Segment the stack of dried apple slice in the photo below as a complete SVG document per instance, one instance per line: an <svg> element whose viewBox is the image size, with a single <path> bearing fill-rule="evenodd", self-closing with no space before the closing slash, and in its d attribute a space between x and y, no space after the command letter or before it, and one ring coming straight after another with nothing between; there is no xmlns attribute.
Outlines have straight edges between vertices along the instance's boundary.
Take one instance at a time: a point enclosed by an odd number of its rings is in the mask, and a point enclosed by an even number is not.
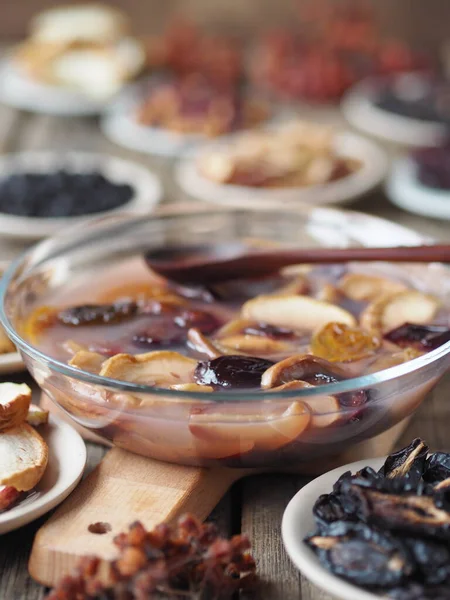
<svg viewBox="0 0 450 600"><path fill-rule="evenodd" d="M48 460L48 445L34 427L48 422L48 412L41 409L37 406L31 404L31 390L26 384L6 383L0 383L0 511L10 508L20 497L22 493L32 490L38 483L44 474Z"/></svg>

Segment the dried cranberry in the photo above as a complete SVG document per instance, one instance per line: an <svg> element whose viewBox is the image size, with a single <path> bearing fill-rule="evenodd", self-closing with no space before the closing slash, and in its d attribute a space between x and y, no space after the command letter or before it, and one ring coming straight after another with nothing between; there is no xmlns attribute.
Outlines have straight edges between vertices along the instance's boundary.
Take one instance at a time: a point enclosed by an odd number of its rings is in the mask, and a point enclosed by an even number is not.
<svg viewBox="0 0 450 600"><path fill-rule="evenodd" d="M133 302L124 302L120 303L99 305L86 305L71 307L60 312L57 317L59 322L67 326L74 326L115 324L133 318L138 312L137 304Z"/></svg>
<svg viewBox="0 0 450 600"><path fill-rule="evenodd" d="M267 337L275 340L280 339L292 339L295 335L293 331L285 328L278 327L271 325L263 323L260 323L246 327L243 331L244 334L255 335Z"/></svg>
<svg viewBox="0 0 450 600"><path fill-rule="evenodd" d="M194 373L194 377L198 384L210 385L216 388L260 388L261 378L264 372L275 363L256 357L237 355L231 355L229 356L221 356L215 359L208 361L199 362Z"/></svg>
<svg viewBox="0 0 450 600"><path fill-rule="evenodd" d="M384 335L385 339L396 344L401 347L414 347L420 350L433 350L437 348L450 340L450 328L438 325L421 325L406 323Z"/></svg>

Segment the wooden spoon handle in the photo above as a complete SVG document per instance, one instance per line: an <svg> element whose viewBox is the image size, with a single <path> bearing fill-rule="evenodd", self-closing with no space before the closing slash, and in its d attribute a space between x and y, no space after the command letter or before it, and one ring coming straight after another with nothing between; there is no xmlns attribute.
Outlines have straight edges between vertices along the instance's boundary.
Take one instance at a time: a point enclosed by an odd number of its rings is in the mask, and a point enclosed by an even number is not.
<svg viewBox="0 0 450 600"><path fill-rule="evenodd" d="M241 473L230 469L209 469L176 465L141 457L113 447L94 471L83 481L67 500L41 528L36 535L29 563L30 575L42 584L52 586L75 567L80 557L84 555L96 555L105 560L115 559L116 550L112 540L119 532L125 531L132 522L139 520L149 529L163 521L170 522L186 512L192 513L202 519L206 518L234 481L240 477ZM96 522L110 525L111 530L103 534L91 533L88 528Z"/></svg>

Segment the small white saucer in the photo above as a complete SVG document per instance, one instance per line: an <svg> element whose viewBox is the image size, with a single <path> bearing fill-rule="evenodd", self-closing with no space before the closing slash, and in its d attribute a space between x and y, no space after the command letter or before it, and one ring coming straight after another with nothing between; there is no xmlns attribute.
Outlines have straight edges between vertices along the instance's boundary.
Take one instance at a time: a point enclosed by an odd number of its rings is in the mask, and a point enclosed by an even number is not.
<svg viewBox="0 0 450 600"><path fill-rule="evenodd" d="M334 575L322 566L313 552L304 544L303 539L315 530L315 526L312 511L314 503L321 494L331 493L334 484L341 475L349 470L354 473L367 465L377 470L381 467L386 458L370 459L366 459L337 468L317 478L301 489L293 498L288 505L284 513L282 523L282 537L287 552L292 561L303 574L314 584L336 598L343 600L379 600L380 596L364 590Z"/></svg>
<svg viewBox="0 0 450 600"><path fill-rule="evenodd" d="M57 116L86 116L97 115L105 109L105 103L91 99L80 92L35 81L28 77L17 68L11 58L7 58L0 63L0 102L20 110Z"/></svg>
<svg viewBox="0 0 450 600"><path fill-rule="evenodd" d="M432 188L424 185L417 179L417 169L414 161L406 157L397 160L394 164L390 175L386 184L386 192L389 199L398 207L412 213L424 216L440 219L450 220L450 190L444 190Z"/></svg>
<svg viewBox="0 0 450 600"><path fill-rule="evenodd" d="M343 204L354 200L381 184L387 172L387 161L385 153L374 143L358 135L348 132L336 134L335 149L338 154L362 161L361 167L350 175L328 183L306 187L278 188L255 188L226 184L219 184L209 180L198 172L195 155L183 158L177 166L175 173L176 181L183 191L192 196L208 202L238 206L244 208L252 208L282 203L297 203L313 205L332 204ZM229 145L238 134L228 135L200 148L198 152L207 152L209 147L213 150L219 147Z"/></svg>
<svg viewBox="0 0 450 600"><path fill-rule="evenodd" d="M341 109L346 119L350 124L364 133L386 141L408 146L429 146L438 145L446 135L446 129L443 124L423 121L395 114L377 107L375 103L378 88L382 79L373 77L365 80L352 87L346 94L341 103Z"/></svg>
<svg viewBox="0 0 450 600"><path fill-rule="evenodd" d="M133 214L148 214L162 199L162 187L158 178L147 168L139 164L112 156L104 154L81 152L34 151L0 156L0 179L5 178L11 174L23 172L44 173L54 172L59 169L66 169L71 172L81 173L96 170L115 183L128 183L134 190L134 194L127 203L116 209L84 216L57 218L46 218L24 217L0 213L0 235L4 237L27 240L40 239L54 234L67 227L84 223L94 218L127 212Z"/></svg>
<svg viewBox="0 0 450 600"><path fill-rule="evenodd" d="M49 424L36 429L46 441L49 447L49 461L44 475L33 493L9 510L0 513L0 535L19 528L38 518L58 505L71 493L81 479L86 463L86 446L80 435L69 425L58 418L50 416Z"/></svg>

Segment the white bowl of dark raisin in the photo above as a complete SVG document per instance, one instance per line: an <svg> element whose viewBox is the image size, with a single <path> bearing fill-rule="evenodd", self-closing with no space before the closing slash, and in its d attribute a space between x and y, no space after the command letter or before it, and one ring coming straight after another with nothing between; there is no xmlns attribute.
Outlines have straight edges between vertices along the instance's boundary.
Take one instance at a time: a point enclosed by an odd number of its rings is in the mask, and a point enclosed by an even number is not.
<svg viewBox="0 0 450 600"><path fill-rule="evenodd" d="M19 238L27 240L43 238L54 234L65 227L82 223L92 218L124 212L134 214L147 214L158 204L162 196L162 188L158 178L144 166L112 156L94 153L44 151L40 152L28 152L6 155L0 159L0 235L11 238Z"/></svg>

